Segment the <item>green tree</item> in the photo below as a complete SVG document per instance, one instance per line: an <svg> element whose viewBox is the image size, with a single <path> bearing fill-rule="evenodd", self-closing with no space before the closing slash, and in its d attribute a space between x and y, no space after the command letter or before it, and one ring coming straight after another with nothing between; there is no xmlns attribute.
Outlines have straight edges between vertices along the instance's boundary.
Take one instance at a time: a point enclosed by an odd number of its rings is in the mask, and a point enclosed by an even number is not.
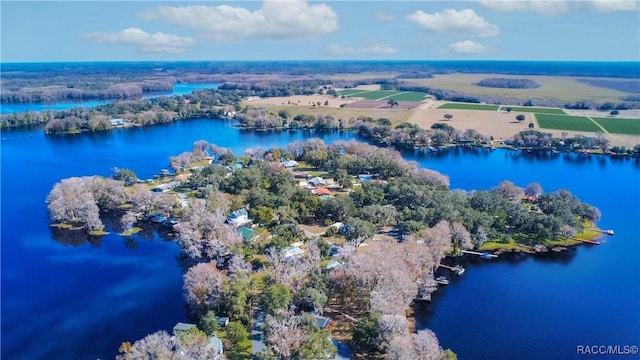
<svg viewBox="0 0 640 360"><path fill-rule="evenodd" d="M210 310L200 319L199 324L200 329L207 335L210 336L214 334L219 328L219 323L216 315L214 311Z"/></svg>
<svg viewBox="0 0 640 360"><path fill-rule="evenodd" d="M525 116L522 114L520 114L516 116L516 120L520 122L524 121L525 120Z"/></svg>
<svg viewBox="0 0 640 360"><path fill-rule="evenodd" d="M276 310L281 309L285 309L288 305L292 299L290 291L288 287L284 285L278 284L274 284L266 287L263 292L260 299L260 304L263 310L268 314L275 314Z"/></svg>
<svg viewBox="0 0 640 360"><path fill-rule="evenodd" d="M248 212L250 217L255 221L260 224L270 224L273 219L273 210L266 206L262 205L250 208Z"/></svg>
<svg viewBox="0 0 640 360"><path fill-rule="evenodd" d="M615 117L615 116L619 115L619 111L617 110L611 110L610 113L610 115Z"/></svg>
<svg viewBox="0 0 640 360"><path fill-rule="evenodd" d="M378 324L380 316L376 314L369 314L369 315L358 320L352 328L352 342L354 349L357 353L370 353L379 351L378 332Z"/></svg>
<svg viewBox="0 0 640 360"><path fill-rule="evenodd" d="M444 115L444 117L446 120L450 120L454 117L453 116L452 114L448 114L448 113Z"/></svg>

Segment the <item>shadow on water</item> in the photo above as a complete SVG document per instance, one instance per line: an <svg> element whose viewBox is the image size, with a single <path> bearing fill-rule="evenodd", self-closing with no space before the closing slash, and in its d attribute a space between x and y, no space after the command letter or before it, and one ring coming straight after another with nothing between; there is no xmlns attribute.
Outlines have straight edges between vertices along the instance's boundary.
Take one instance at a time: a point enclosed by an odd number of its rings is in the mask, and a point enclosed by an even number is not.
<svg viewBox="0 0 640 360"><path fill-rule="evenodd" d="M54 241L60 244L67 246L79 247L84 245L89 244L94 247L100 247L102 243L104 236L96 236L90 235L83 229L76 230L62 229L57 227L51 226L50 228L52 237Z"/></svg>

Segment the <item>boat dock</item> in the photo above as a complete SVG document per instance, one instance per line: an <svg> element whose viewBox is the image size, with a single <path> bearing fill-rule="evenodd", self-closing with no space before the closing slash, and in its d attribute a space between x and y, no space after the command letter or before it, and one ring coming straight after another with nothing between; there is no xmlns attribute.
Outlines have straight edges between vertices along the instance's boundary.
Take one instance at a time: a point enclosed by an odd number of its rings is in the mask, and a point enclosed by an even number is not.
<svg viewBox="0 0 640 360"><path fill-rule="evenodd" d="M460 253L476 255L480 256L484 258L497 258L498 256L499 255L492 254L485 252L484 253L473 251L463 250L459 250Z"/></svg>
<svg viewBox="0 0 640 360"><path fill-rule="evenodd" d="M456 270L456 268L454 267L442 264L439 264L439 267L445 268L455 272Z"/></svg>
<svg viewBox="0 0 640 360"><path fill-rule="evenodd" d="M439 267L442 267L450 270L455 273L459 276L463 276L461 275L464 274L465 270L462 266L458 265L454 267L442 264L439 264Z"/></svg>
<svg viewBox="0 0 640 360"><path fill-rule="evenodd" d="M580 238L571 237L570 239L578 241L595 245L599 245L602 244L598 241L592 240L578 239Z"/></svg>
<svg viewBox="0 0 640 360"><path fill-rule="evenodd" d="M614 230L610 229L608 230L594 229L592 228L588 230L592 230L595 231L608 235L613 236L614 234Z"/></svg>

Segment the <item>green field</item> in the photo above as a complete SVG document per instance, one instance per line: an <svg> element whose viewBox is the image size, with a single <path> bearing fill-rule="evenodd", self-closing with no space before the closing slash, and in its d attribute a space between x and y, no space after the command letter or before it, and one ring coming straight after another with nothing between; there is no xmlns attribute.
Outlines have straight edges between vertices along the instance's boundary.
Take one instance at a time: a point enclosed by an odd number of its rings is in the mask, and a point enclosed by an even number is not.
<svg viewBox="0 0 640 360"><path fill-rule="evenodd" d="M566 115L566 114L562 109L554 108L527 107L507 106L502 105L501 111L502 110L504 110L508 107L512 108L512 112L526 112L540 114L549 114Z"/></svg>
<svg viewBox="0 0 640 360"><path fill-rule="evenodd" d="M541 128L563 130L591 132L602 132L602 129L588 118L583 116L555 115L557 114L545 114L537 113L535 116Z"/></svg>
<svg viewBox="0 0 640 360"><path fill-rule="evenodd" d="M341 95L347 96L360 97L369 100L387 100L391 98L397 101L421 101L425 99L426 95L425 93L417 92L403 92L391 90L368 90L349 89L337 91Z"/></svg>
<svg viewBox="0 0 640 360"><path fill-rule="evenodd" d="M499 106L497 105L475 104L467 103L447 103L442 105L437 109L449 109L472 110L489 110L496 111Z"/></svg>
<svg viewBox="0 0 640 360"><path fill-rule="evenodd" d="M598 123L610 133L630 135L640 135L640 119L619 118L599 117L592 117L592 119Z"/></svg>

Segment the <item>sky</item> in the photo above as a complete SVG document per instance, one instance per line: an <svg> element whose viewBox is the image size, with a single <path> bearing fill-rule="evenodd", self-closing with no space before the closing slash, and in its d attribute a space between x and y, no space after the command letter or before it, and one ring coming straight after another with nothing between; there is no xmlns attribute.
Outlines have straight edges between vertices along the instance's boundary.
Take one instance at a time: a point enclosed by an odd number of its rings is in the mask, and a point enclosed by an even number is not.
<svg viewBox="0 0 640 360"><path fill-rule="evenodd" d="M293 0L180 2L160 1L21 1L1 0L0 5L0 62L108 61L271 60L546 60L569 61L640 61L640 0L564 0L377 1L321 1Z"/></svg>

